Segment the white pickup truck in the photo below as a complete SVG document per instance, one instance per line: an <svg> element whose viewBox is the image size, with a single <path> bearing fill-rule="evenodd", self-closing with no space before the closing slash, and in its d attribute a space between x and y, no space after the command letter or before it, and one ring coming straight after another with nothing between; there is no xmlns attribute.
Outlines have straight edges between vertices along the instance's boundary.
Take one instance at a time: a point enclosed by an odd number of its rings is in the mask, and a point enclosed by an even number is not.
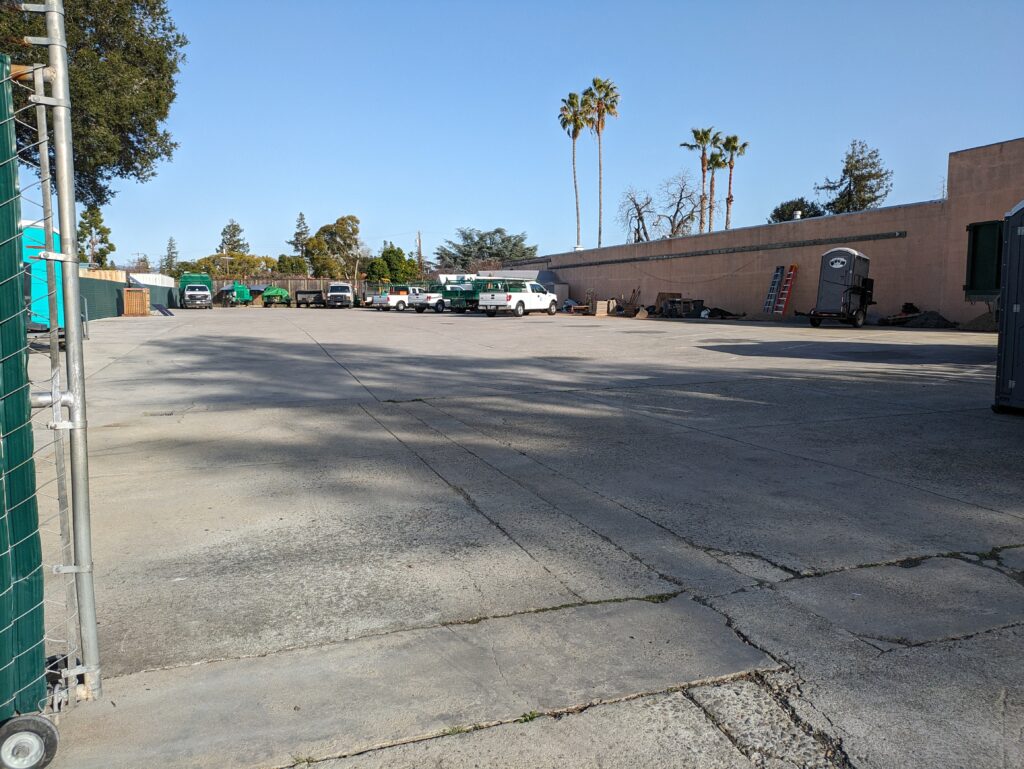
<svg viewBox="0 0 1024 769"><path fill-rule="evenodd" d="M410 294L409 301L409 306L413 307L417 313L423 313L428 309L432 309L437 313L442 313L446 308L446 304L442 287L438 285L433 285L428 288L419 290L417 293Z"/></svg>
<svg viewBox="0 0 1024 769"><path fill-rule="evenodd" d="M518 318L531 312L542 311L554 316L557 311L557 298L537 282L510 282L504 291L480 292L478 308L492 318L499 312L510 312Z"/></svg>
<svg viewBox="0 0 1024 769"><path fill-rule="evenodd" d="M379 294L374 296L372 306L374 309L387 311L393 309L400 312L404 311L408 306L412 305L412 297L416 294L424 290L420 287L401 285L393 285L387 294Z"/></svg>

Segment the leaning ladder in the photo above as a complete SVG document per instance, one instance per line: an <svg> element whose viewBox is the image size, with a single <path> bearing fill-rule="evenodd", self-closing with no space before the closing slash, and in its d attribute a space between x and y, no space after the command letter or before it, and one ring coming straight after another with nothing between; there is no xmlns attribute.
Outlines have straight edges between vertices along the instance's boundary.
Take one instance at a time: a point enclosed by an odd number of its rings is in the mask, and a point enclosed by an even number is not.
<svg viewBox="0 0 1024 769"><path fill-rule="evenodd" d="M779 294L785 271L785 267L779 264L775 269L763 307L764 314L771 314L774 310Z"/></svg>
<svg viewBox="0 0 1024 769"><path fill-rule="evenodd" d="M798 266L795 264L791 264L782 282L774 303L773 314L780 315L784 315L790 299L794 285Z"/></svg>

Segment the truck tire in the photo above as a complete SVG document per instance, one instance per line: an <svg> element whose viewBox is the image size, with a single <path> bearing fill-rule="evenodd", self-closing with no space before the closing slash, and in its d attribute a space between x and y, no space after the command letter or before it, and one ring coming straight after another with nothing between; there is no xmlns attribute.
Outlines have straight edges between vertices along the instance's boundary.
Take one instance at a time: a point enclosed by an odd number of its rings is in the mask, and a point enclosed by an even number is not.
<svg viewBox="0 0 1024 769"><path fill-rule="evenodd" d="M854 328L861 328L864 324L866 319L866 315L864 309L859 309L854 313L853 318L851 323Z"/></svg>
<svg viewBox="0 0 1024 769"><path fill-rule="evenodd" d="M496 309L489 309L485 311L487 316L490 317L494 317L498 314Z"/></svg>
<svg viewBox="0 0 1024 769"><path fill-rule="evenodd" d="M810 325L814 328L820 327L822 322L820 318L810 317L809 320Z"/></svg>
<svg viewBox="0 0 1024 769"><path fill-rule="evenodd" d="M513 313L515 317L523 317L526 313L525 306L523 302L518 302L514 308Z"/></svg>
<svg viewBox="0 0 1024 769"><path fill-rule="evenodd" d="M551 316L555 315L557 311L557 306L556 302L551 302L547 310L547 315Z"/></svg>
<svg viewBox="0 0 1024 769"><path fill-rule="evenodd" d="M415 309L416 312L421 314L425 312L426 308L425 306L417 306Z"/></svg>
<svg viewBox="0 0 1024 769"><path fill-rule="evenodd" d="M395 308L398 312L402 312L406 309L406 305L404 301L400 301L396 304Z"/></svg>
<svg viewBox="0 0 1024 769"><path fill-rule="evenodd" d="M438 301L434 306L434 311L437 313L443 313L445 306L443 301Z"/></svg>

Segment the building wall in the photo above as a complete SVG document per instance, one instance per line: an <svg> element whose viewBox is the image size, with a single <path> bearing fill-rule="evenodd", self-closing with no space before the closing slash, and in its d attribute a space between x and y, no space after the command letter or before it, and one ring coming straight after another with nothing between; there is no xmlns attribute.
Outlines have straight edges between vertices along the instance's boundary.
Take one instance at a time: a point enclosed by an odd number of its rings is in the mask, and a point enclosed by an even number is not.
<svg viewBox="0 0 1024 769"><path fill-rule="evenodd" d="M876 314L896 314L904 302L912 302L923 309L936 310L951 320L967 321L987 308L965 302L963 288L966 272L967 224L1001 218L1024 197L1024 138L953 153L949 157L946 199L856 213L729 230L672 239L550 255L532 263L556 271L559 281L569 283L571 296L581 301L590 289L601 299L628 295L639 286L643 303L653 303L659 291L676 291L688 298L703 298L707 305L759 316L775 266L798 264L796 285L787 315L814 308L821 254L832 248L849 245L871 257L871 275L875 280Z"/></svg>

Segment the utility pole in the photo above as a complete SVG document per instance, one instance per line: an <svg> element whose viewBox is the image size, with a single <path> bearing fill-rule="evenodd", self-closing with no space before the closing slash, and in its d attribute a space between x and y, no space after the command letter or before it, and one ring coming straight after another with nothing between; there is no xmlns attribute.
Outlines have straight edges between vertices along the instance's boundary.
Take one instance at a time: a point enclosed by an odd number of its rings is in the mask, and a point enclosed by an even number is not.
<svg viewBox="0 0 1024 769"><path fill-rule="evenodd" d="M419 275L422 279L424 275L424 264L422 250L422 243L420 231L417 231L417 238L416 242L417 246L417 260Z"/></svg>

